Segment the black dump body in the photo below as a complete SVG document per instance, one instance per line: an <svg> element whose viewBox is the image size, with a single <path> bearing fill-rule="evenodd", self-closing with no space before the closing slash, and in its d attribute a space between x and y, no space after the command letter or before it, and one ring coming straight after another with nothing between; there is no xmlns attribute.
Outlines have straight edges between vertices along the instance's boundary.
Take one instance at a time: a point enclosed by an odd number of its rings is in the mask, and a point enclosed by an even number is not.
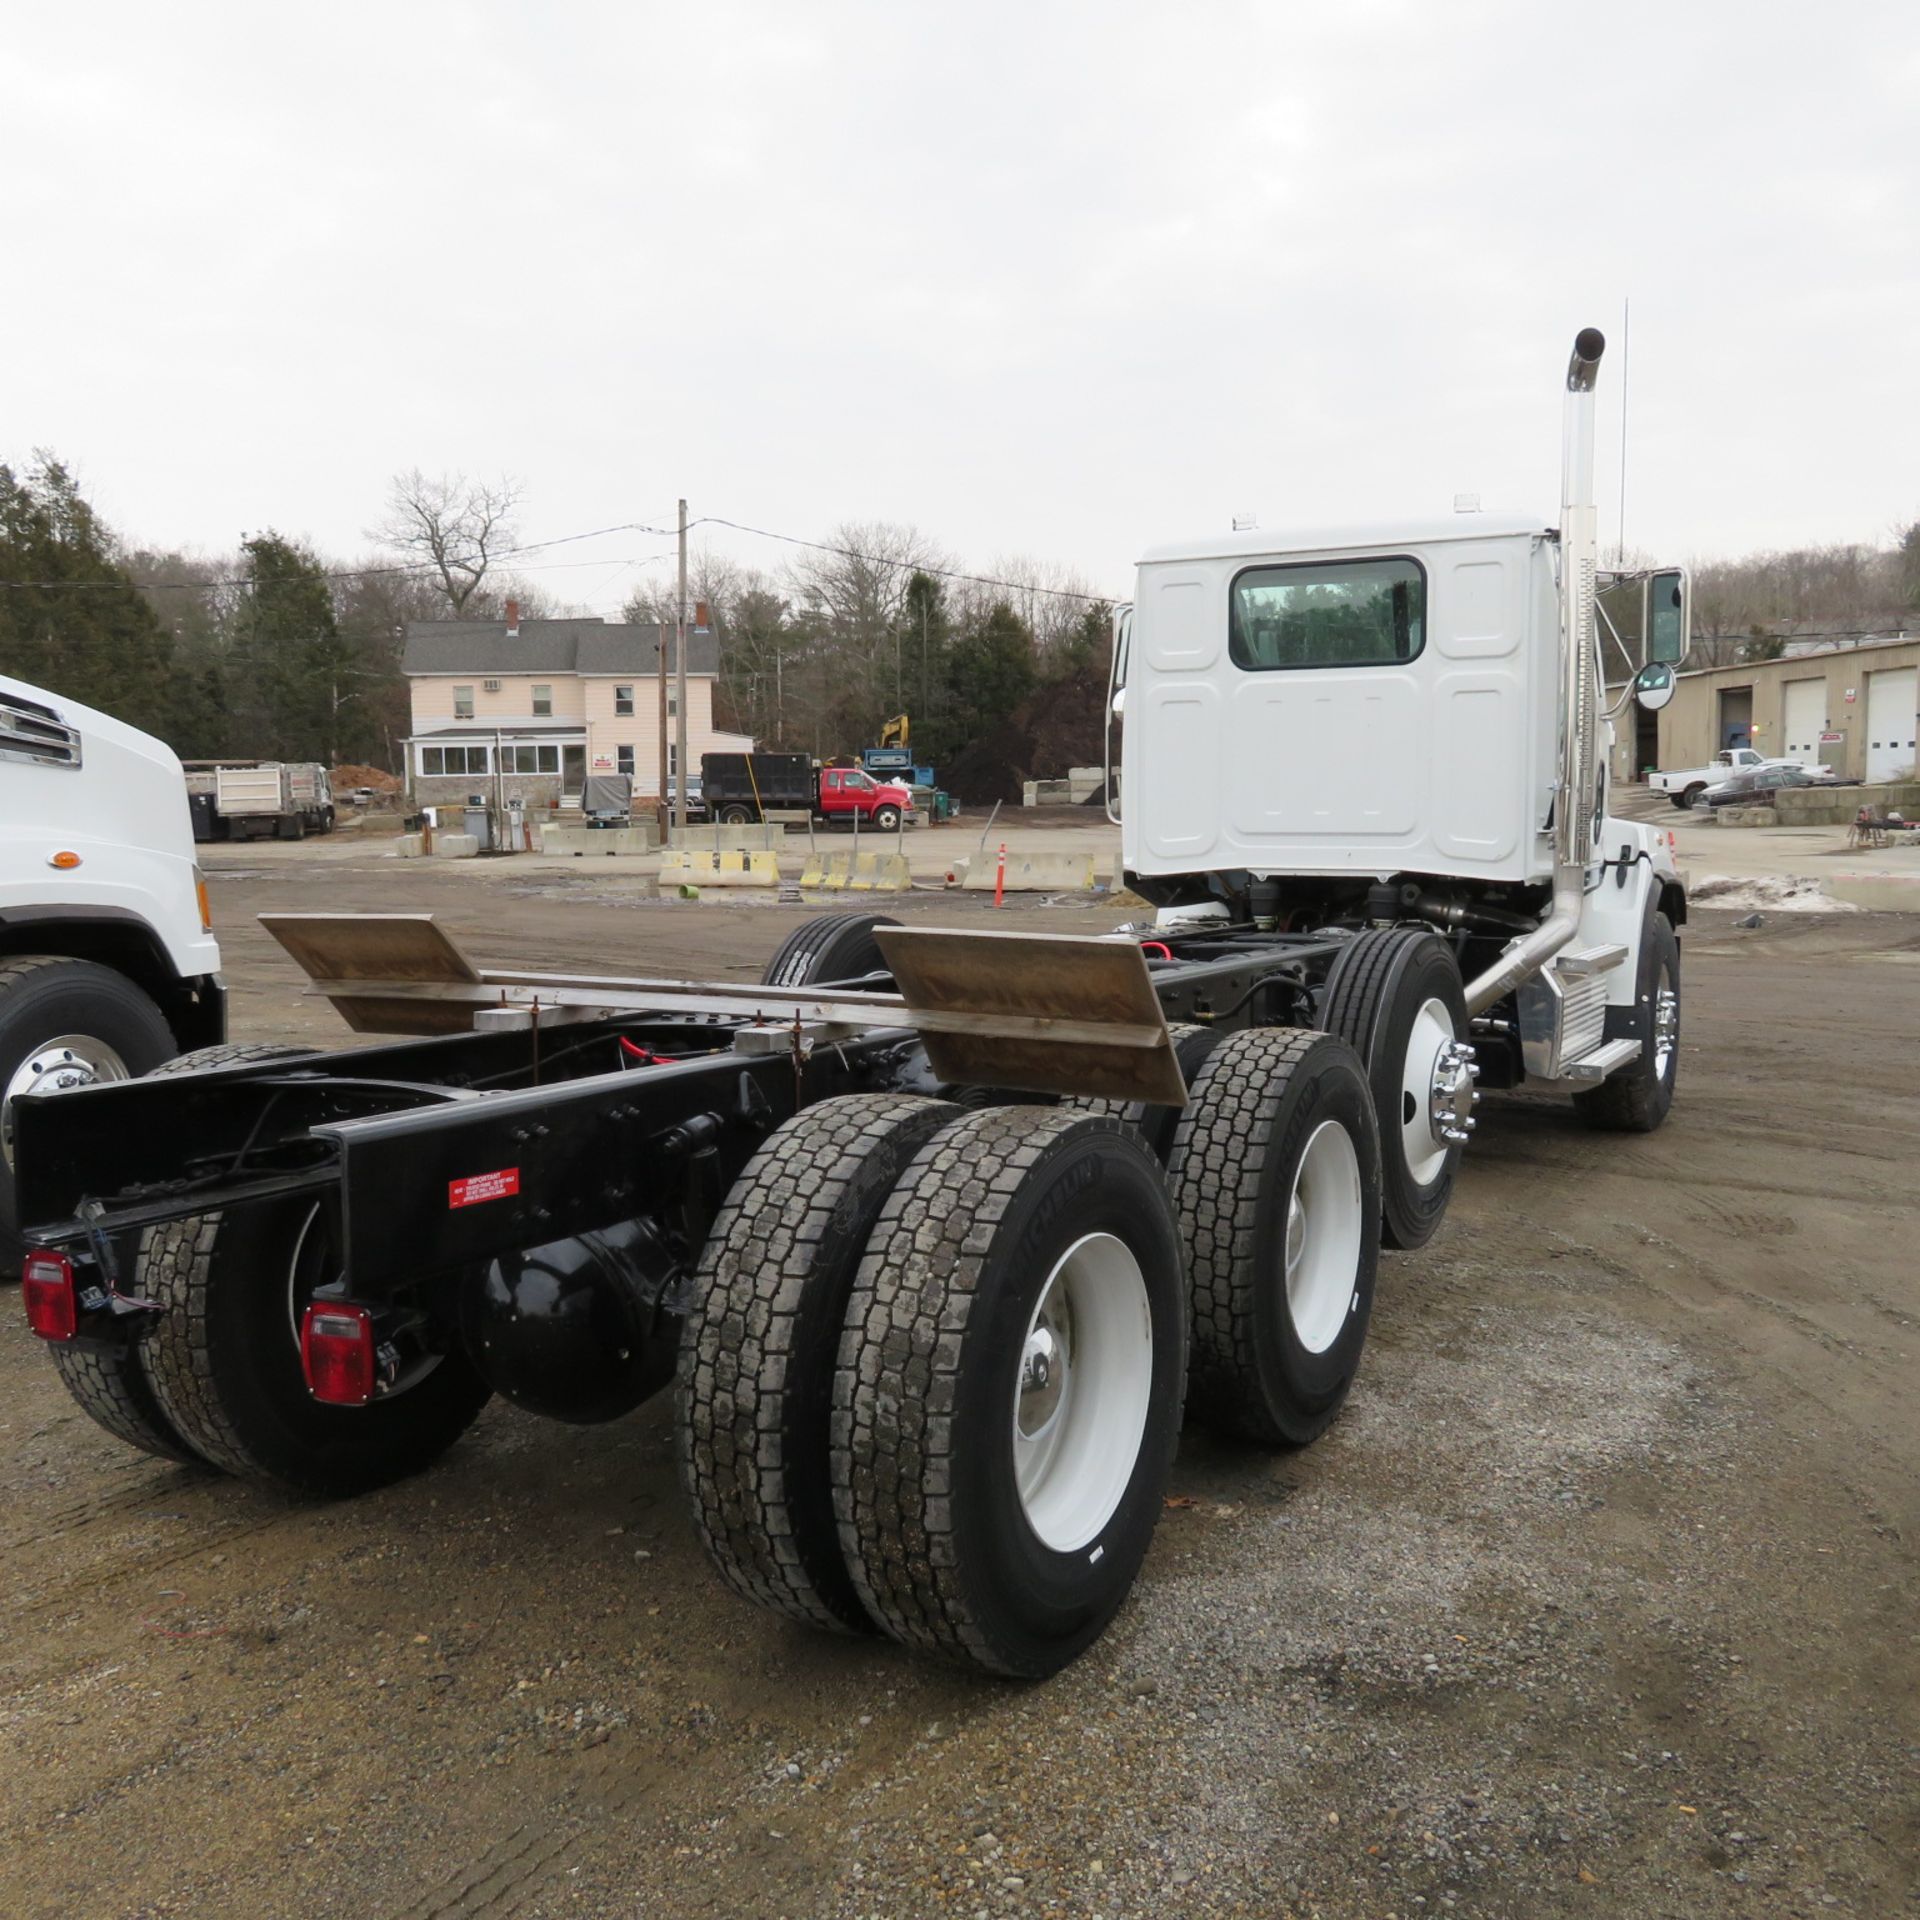
<svg viewBox="0 0 1920 1920"><path fill-rule="evenodd" d="M803 753L710 753L702 756L703 798L710 816L717 818L724 807L738 804L752 809L756 816L770 810L813 810L817 801L817 777L810 758Z"/></svg>

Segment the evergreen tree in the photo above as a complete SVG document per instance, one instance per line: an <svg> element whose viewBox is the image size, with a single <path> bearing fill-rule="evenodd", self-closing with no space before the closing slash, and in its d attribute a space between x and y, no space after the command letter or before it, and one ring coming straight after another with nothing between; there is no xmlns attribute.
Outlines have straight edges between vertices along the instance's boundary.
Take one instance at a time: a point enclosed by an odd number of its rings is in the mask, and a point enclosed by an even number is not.
<svg viewBox="0 0 1920 1920"><path fill-rule="evenodd" d="M270 531L242 542L250 591L237 619L240 653L253 688L263 739L252 751L292 759L317 759L332 765L339 757L343 709L359 698L354 651L339 633L328 580L315 556L303 546Z"/></svg>
<svg viewBox="0 0 1920 1920"><path fill-rule="evenodd" d="M45 453L25 475L0 463L0 670L155 732L169 730L174 705L168 638L145 600L116 561L114 544L65 468Z"/></svg>
<svg viewBox="0 0 1920 1920"><path fill-rule="evenodd" d="M1034 687L1037 675L1031 631L1005 600L994 602L984 617L961 632L951 646L948 677L954 733L959 740L972 740L1012 712Z"/></svg>

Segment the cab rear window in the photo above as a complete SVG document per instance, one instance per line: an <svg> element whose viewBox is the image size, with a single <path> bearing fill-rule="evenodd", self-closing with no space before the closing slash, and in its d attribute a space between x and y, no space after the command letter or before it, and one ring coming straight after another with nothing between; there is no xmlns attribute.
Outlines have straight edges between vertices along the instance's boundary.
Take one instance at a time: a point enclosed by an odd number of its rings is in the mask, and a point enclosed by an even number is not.
<svg viewBox="0 0 1920 1920"><path fill-rule="evenodd" d="M1425 575L1418 563L1407 556L1263 566L1246 569L1234 578L1230 596L1230 654L1236 666L1251 671L1391 665L1413 660L1423 649L1425 630Z"/></svg>

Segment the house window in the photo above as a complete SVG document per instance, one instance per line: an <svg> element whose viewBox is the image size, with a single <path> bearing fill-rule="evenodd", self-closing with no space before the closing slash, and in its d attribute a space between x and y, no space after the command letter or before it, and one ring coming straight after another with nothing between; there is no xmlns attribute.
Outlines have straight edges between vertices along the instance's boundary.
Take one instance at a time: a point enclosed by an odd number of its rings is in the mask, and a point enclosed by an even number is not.
<svg viewBox="0 0 1920 1920"><path fill-rule="evenodd" d="M453 689L454 717L457 719L473 719L475 711L473 685L455 685Z"/></svg>
<svg viewBox="0 0 1920 1920"><path fill-rule="evenodd" d="M631 744L616 745L616 767L618 773L632 779L635 774L635 749Z"/></svg>
<svg viewBox="0 0 1920 1920"><path fill-rule="evenodd" d="M615 715L629 717L634 714L634 687L630 684L616 684L615 691Z"/></svg>
<svg viewBox="0 0 1920 1920"><path fill-rule="evenodd" d="M422 776L437 777L447 776L468 777L488 774L490 748L483 746L455 746L451 747L423 747L420 751L420 771Z"/></svg>
<svg viewBox="0 0 1920 1920"><path fill-rule="evenodd" d="M667 699L667 712L670 719L678 716L677 693L669 692Z"/></svg>
<svg viewBox="0 0 1920 1920"><path fill-rule="evenodd" d="M521 774L559 774L559 749L557 745L537 745L521 745L503 748L503 771Z"/></svg>
<svg viewBox="0 0 1920 1920"><path fill-rule="evenodd" d="M552 688L550 684L535 684L532 688L532 713L534 717L550 717L552 712Z"/></svg>

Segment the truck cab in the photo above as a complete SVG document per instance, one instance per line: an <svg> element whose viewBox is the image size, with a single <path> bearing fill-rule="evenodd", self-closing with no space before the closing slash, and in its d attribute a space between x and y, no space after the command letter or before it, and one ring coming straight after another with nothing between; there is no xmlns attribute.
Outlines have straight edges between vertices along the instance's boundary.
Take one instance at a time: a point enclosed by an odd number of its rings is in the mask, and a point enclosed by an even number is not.
<svg viewBox="0 0 1920 1920"><path fill-rule="evenodd" d="M1452 944L1464 991L1439 1045L1477 1048L1490 1085L1533 1079L1591 1092L1621 1071L1645 1079L1656 1063L1669 1093L1684 895L1668 832L1609 813L1603 661L1625 660L1632 697L1653 708L1669 700L1688 634L1689 584L1681 568L1603 574L1597 565L1592 474L1592 382L1604 342L1591 331L1577 341L1569 373L1560 514L1467 514L1275 535L1239 529L1156 545L1139 560L1135 599L1117 618L1110 711L1122 715L1118 814L1127 884L1159 907L1162 928L1316 930L1342 936L1431 928Z"/></svg>
<svg viewBox="0 0 1920 1920"><path fill-rule="evenodd" d="M119 721L38 688L0 676L0 1254L11 1264L19 1250L12 1172L13 1103L24 1094L136 1077L175 1054L224 1039L225 996L204 884L195 861L186 787L179 760L165 744Z"/></svg>
<svg viewBox="0 0 1920 1920"><path fill-rule="evenodd" d="M1408 872L1514 885L1548 877L1556 756L1554 653L1558 628L1554 538L1544 518L1473 516L1445 521L1304 533L1286 541L1244 532L1158 545L1141 559L1132 625L1123 762L1123 851L1128 872L1156 880L1203 871L1347 878Z"/></svg>
<svg viewBox="0 0 1920 1920"><path fill-rule="evenodd" d="M858 817L878 828L890 830L912 815L912 795L905 786L879 781L861 769L850 767L828 767L820 769L817 810L828 823Z"/></svg>

